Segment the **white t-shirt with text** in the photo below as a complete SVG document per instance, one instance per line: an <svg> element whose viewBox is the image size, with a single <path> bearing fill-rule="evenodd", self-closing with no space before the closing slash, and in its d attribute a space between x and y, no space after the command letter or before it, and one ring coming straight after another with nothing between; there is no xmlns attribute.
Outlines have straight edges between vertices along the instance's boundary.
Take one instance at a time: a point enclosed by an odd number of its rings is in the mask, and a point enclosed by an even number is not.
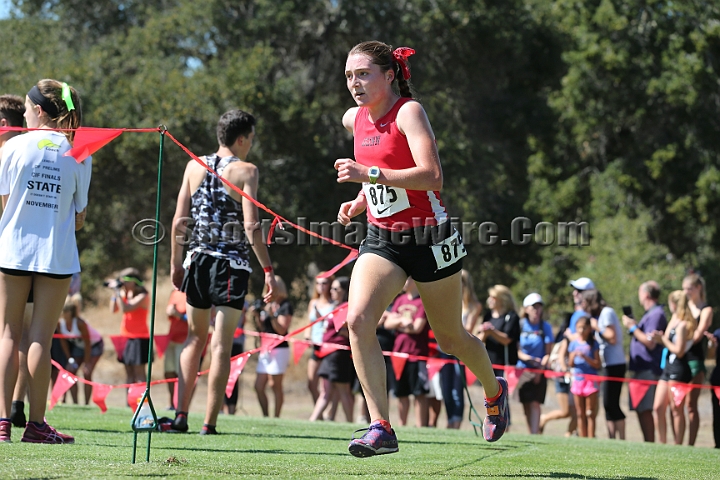
<svg viewBox="0 0 720 480"><path fill-rule="evenodd" d="M83 211L87 205L92 166L91 157L78 164L74 158L63 156L71 147L65 136L58 132L37 130L14 137L4 144L0 166L0 195L8 195L7 205L0 221L0 267L33 272L57 274L72 274L81 271L75 235L75 214Z"/></svg>

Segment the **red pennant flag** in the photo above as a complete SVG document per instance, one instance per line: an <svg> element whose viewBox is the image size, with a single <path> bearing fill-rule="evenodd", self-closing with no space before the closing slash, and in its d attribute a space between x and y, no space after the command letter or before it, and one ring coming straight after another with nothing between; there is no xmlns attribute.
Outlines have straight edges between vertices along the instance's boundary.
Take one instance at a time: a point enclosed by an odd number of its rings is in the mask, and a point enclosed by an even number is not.
<svg viewBox="0 0 720 480"><path fill-rule="evenodd" d="M720 386L716 386L712 388L715 394L716 398L720 399Z"/></svg>
<svg viewBox="0 0 720 480"><path fill-rule="evenodd" d="M119 335L111 335L110 338L115 348L116 354L119 361L122 361L123 357L124 349L128 339L126 337Z"/></svg>
<svg viewBox="0 0 720 480"><path fill-rule="evenodd" d="M636 409L639 404L640 403L651 386L650 384L632 381L630 381L628 386L630 395L631 405L633 409Z"/></svg>
<svg viewBox="0 0 720 480"><path fill-rule="evenodd" d="M121 129L96 128L90 127L81 127L76 131L73 143L73 148L65 153L64 156L70 156L75 158L78 164L123 133Z"/></svg>
<svg viewBox="0 0 720 480"><path fill-rule="evenodd" d="M249 356L249 353L238 355L238 356L231 361L231 368L227 383L225 392L227 397L231 396L236 383L238 378L242 371L246 363Z"/></svg>
<svg viewBox="0 0 720 480"><path fill-rule="evenodd" d="M347 302L337 307L329 316L328 314L328 319L332 321L336 332L340 330L345 323L346 322L348 305Z"/></svg>
<svg viewBox="0 0 720 480"><path fill-rule="evenodd" d="M508 395L512 395L514 391L517 387L521 376L523 372L523 369L513 368L509 368L505 370L505 376L508 386Z"/></svg>
<svg viewBox="0 0 720 480"><path fill-rule="evenodd" d="M438 358L429 358L426 363L427 367L428 375L428 379L432 379L439 373L440 369L447 363L443 360Z"/></svg>
<svg viewBox="0 0 720 480"><path fill-rule="evenodd" d="M145 390L146 384L142 383L133 384L128 388L127 399L128 406L129 406L135 410L139 400L143 394Z"/></svg>
<svg viewBox="0 0 720 480"><path fill-rule="evenodd" d="M100 409L104 414L107 410L105 400L112 388L110 385L101 384L93 383L92 400Z"/></svg>
<svg viewBox="0 0 720 480"><path fill-rule="evenodd" d="M343 261L331 269L332 270L327 271L323 274L317 276L317 278L327 278L335 274L339 270L343 267L355 260L359 256L359 251L353 248L351 251Z"/></svg>
<svg viewBox="0 0 720 480"><path fill-rule="evenodd" d="M274 336L267 336L261 333L261 343L260 352L264 354L267 353L281 343L283 340L278 338Z"/></svg>
<svg viewBox="0 0 720 480"><path fill-rule="evenodd" d="M66 371L61 369L52 390L49 410L53 408L59 400L77 381L77 377Z"/></svg>
<svg viewBox="0 0 720 480"><path fill-rule="evenodd" d="M321 359L339 349L335 346L328 344L322 344L320 348L315 354L317 357Z"/></svg>
<svg viewBox="0 0 720 480"><path fill-rule="evenodd" d="M294 364L297 364L307 348L309 348L310 344L304 341L293 341L293 356Z"/></svg>
<svg viewBox="0 0 720 480"><path fill-rule="evenodd" d="M158 358L162 357L170 341L170 335L154 335L154 341Z"/></svg>
<svg viewBox="0 0 720 480"><path fill-rule="evenodd" d="M470 386L474 384L477 379L477 378L466 365L465 367L466 381L466 385Z"/></svg>
<svg viewBox="0 0 720 480"><path fill-rule="evenodd" d="M692 390L693 386L688 384L683 384L677 383L672 386L671 389L673 396L674 401L676 406L680 406L684 400L685 397L690 390Z"/></svg>
<svg viewBox="0 0 720 480"><path fill-rule="evenodd" d="M406 363L408 358L407 354L403 355L398 353L394 353L391 357L391 361L393 366L394 371L396 380L400 380Z"/></svg>

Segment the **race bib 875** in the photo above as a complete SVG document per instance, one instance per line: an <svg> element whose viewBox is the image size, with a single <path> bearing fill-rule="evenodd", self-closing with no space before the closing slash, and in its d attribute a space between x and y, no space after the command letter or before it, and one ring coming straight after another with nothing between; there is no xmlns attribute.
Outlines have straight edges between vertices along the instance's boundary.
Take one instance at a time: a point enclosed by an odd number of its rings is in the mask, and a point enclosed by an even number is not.
<svg viewBox="0 0 720 480"><path fill-rule="evenodd" d="M385 218L411 207L410 206L406 190L402 188L388 186L380 184L373 185L368 183L363 183L363 191L366 197L368 207L374 218Z"/></svg>

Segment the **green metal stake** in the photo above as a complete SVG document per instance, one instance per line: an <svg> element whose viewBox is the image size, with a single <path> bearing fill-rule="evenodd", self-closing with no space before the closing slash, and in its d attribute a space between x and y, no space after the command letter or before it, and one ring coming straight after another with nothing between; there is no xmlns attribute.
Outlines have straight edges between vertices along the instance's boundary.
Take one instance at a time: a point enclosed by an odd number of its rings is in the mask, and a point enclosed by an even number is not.
<svg viewBox="0 0 720 480"><path fill-rule="evenodd" d="M148 362L146 388L141 398L138 406L131 420L131 427L134 433L133 438L133 446L132 463L134 464L136 459L137 437L139 431L148 431L148 437L146 455L146 462L150 461L151 436L153 431L157 430L158 423L157 416L150 394L152 367L154 334L157 276L158 245L164 236L164 232L161 232L160 227L161 183L162 179L163 153L165 134L167 127L161 124L158 128L160 135L160 140L158 166L158 175L156 205L155 222L155 235L153 245L154 250L153 255L153 263L152 286L150 314L151 314L150 327L150 348L148 352ZM146 399L152 414L153 422L149 425L137 425L135 424Z"/></svg>

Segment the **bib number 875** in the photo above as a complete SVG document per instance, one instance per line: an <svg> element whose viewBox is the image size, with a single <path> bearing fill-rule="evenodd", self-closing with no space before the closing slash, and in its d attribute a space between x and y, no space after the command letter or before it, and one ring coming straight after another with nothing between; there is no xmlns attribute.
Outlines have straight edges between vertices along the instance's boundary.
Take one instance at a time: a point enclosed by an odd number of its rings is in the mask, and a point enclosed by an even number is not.
<svg viewBox="0 0 720 480"><path fill-rule="evenodd" d="M369 191L370 198L373 205L376 206L387 203L394 203L398 199L397 195L395 191L392 187L379 184L370 186ZM387 198L385 198L385 191L387 194Z"/></svg>
<svg viewBox="0 0 720 480"><path fill-rule="evenodd" d="M407 193L404 189L381 184L373 185L366 183L362 186L366 197L369 210L375 218L385 218L393 215L410 207L410 205Z"/></svg>

